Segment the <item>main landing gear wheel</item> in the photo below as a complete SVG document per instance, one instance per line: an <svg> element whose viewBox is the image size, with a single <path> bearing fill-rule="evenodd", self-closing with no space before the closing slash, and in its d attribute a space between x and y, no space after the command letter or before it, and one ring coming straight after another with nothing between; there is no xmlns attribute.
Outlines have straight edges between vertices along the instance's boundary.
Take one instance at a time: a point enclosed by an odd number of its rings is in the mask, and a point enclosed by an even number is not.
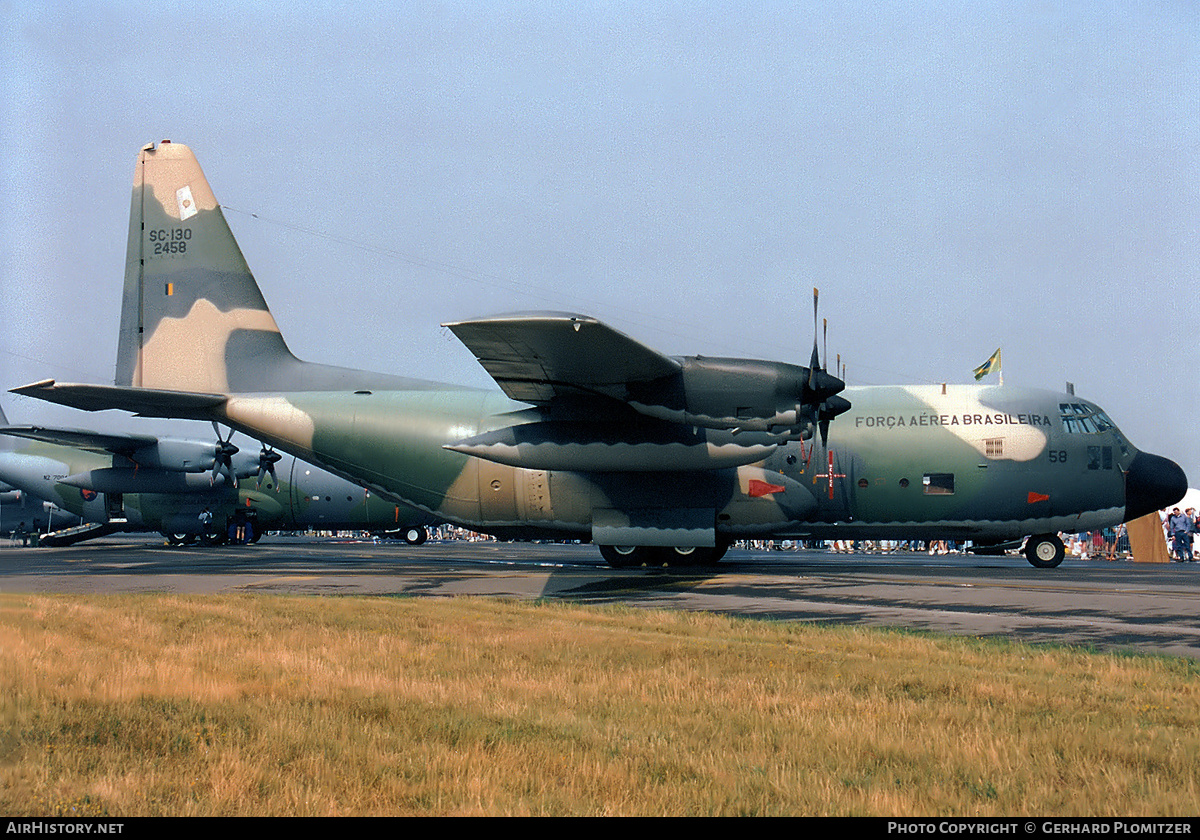
<svg viewBox="0 0 1200 840"><path fill-rule="evenodd" d="M676 547L662 549L667 564L671 566L694 566L699 567L716 565L727 551L729 545L719 544L713 547Z"/></svg>
<svg viewBox="0 0 1200 840"><path fill-rule="evenodd" d="M613 568L629 568L643 565L651 560L650 555L651 549L645 547L629 546L614 546L600 545L599 550L604 560Z"/></svg>
<svg viewBox="0 0 1200 840"><path fill-rule="evenodd" d="M724 543L713 547L697 547L691 546L675 547L621 546L599 546L600 553L606 562L613 568L629 568L644 565L657 566L666 565L674 567L703 566L715 565L724 555L728 548Z"/></svg>
<svg viewBox="0 0 1200 840"><path fill-rule="evenodd" d="M410 545L419 546L426 542L428 535L427 530L422 526L413 526L405 529L402 533L402 538L406 544Z"/></svg>
<svg viewBox="0 0 1200 840"><path fill-rule="evenodd" d="M1061 563L1065 555L1065 546L1056 534L1030 536L1026 541L1024 553L1029 563L1037 568L1055 568Z"/></svg>

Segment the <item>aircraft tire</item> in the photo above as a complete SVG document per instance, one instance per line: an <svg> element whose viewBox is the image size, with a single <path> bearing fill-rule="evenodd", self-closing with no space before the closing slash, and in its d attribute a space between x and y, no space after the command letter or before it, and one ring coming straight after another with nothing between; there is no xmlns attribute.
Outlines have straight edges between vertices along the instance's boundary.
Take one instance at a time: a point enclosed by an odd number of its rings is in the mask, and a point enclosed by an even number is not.
<svg viewBox="0 0 1200 840"><path fill-rule="evenodd" d="M630 568L645 565L653 566L690 567L715 565L727 551L728 545L720 544L714 547L661 547L639 546L599 546L600 554L612 568Z"/></svg>
<svg viewBox="0 0 1200 840"><path fill-rule="evenodd" d="M1061 564L1065 556L1065 546L1056 534L1030 536L1025 543L1024 553L1029 563L1037 568L1054 568Z"/></svg>
<svg viewBox="0 0 1200 840"><path fill-rule="evenodd" d="M419 525L406 528L402 533L402 538L406 544L416 546L424 544L428 537L428 532L424 527Z"/></svg>
<svg viewBox="0 0 1200 840"><path fill-rule="evenodd" d="M713 547L677 547L663 549L666 565L688 567L704 567L716 565L727 551L729 545L719 544Z"/></svg>
<svg viewBox="0 0 1200 840"><path fill-rule="evenodd" d="M729 543L719 541L715 547L703 549L705 553L704 558L698 565L710 566L716 565L725 555L729 547Z"/></svg>
<svg viewBox="0 0 1200 840"><path fill-rule="evenodd" d="M610 546L602 545L598 547L602 557L611 568L630 568L642 565L650 560L651 549L645 547L629 546Z"/></svg>
<svg viewBox="0 0 1200 840"><path fill-rule="evenodd" d="M693 546L683 546L681 547L669 547L661 550L662 560L666 565L674 567L684 567L702 565L701 553L706 549Z"/></svg>
<svg viewBox="0 0 1200 840"><path fill-rule="evenodd" d="M175 534L169 533L163 533L169 544L173 546L184 546L193 544L197 538L196 534L179 533Z"/></svg>

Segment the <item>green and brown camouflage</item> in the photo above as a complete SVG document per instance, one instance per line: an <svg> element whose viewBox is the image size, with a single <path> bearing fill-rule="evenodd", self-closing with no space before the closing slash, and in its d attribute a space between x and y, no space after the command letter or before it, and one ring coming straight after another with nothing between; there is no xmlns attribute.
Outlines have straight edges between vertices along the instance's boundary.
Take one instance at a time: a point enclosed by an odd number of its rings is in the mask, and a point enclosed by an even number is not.
<svg viewBox="0 0 1200 840"><path fill-rule="evenodd" d="M1056 565L1063 556L1057 532L1104 528L1174 503L1186 492L1186 478L1174 462L1135 449L1098 407L1071 394L1006 386L848 387L821 367L815 347L808 366L756 360L666 356L590 317L568 313L520 313L447 324L502 389L497 393L299 361L288 349L195 158L185 146L166 142L142 149L135 174L116 386L35 383L16 392L90 410L119 407L147 415L217 420L427 514L474 530L515 538L591 539L613 565L650 561L713 562L731 541L743 537L1012 540L1028 537L1027 556L1036 565Z"/></svg>

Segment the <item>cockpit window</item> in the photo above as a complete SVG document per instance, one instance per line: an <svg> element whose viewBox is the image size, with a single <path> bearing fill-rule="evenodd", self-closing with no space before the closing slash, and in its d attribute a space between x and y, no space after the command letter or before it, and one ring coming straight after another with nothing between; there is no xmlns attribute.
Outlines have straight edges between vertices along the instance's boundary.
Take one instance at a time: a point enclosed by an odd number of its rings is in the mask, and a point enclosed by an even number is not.
<svg viewBox="0 0 1200 840"><path fill-rule="evenodd" d="M1093 406L1081 403L1062 403L1060 407L1060 414L1064 429L1068 434L1090 434L1104 432L1114 429L1114 425L1104 413Z"/></svg>

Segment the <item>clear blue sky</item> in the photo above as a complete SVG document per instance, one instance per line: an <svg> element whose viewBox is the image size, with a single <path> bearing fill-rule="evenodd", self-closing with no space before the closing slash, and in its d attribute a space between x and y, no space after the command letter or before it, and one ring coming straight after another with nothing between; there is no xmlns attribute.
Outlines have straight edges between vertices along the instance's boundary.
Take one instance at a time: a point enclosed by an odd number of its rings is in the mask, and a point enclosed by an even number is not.
<svg viewBox="0 0 1200 840"><path fill-rule="evenodd" d="M0 380L5 389L39 379L111 382L134 158L140 145L168 137L194 148L290 345L303 358L485 386L489 379L440 322L517 309L568 309L594 315L668 353L742 355L806 362L812 339L810 288L820 286L832 351L843 354L850 384L970 381L970 370L1002 345L1005 383L1060 388L1066 380L1105 408L1138 446L1172 457L1200 484L1200 432L1197 428L1197 273L1200 268L1200 6L1192 2L714 3L503 3L305 4L301 12L277 3L0 2L0 75L5 80L0 142ZM81 425L99 420L5 394L0 402L15 421Z"/></svg>

